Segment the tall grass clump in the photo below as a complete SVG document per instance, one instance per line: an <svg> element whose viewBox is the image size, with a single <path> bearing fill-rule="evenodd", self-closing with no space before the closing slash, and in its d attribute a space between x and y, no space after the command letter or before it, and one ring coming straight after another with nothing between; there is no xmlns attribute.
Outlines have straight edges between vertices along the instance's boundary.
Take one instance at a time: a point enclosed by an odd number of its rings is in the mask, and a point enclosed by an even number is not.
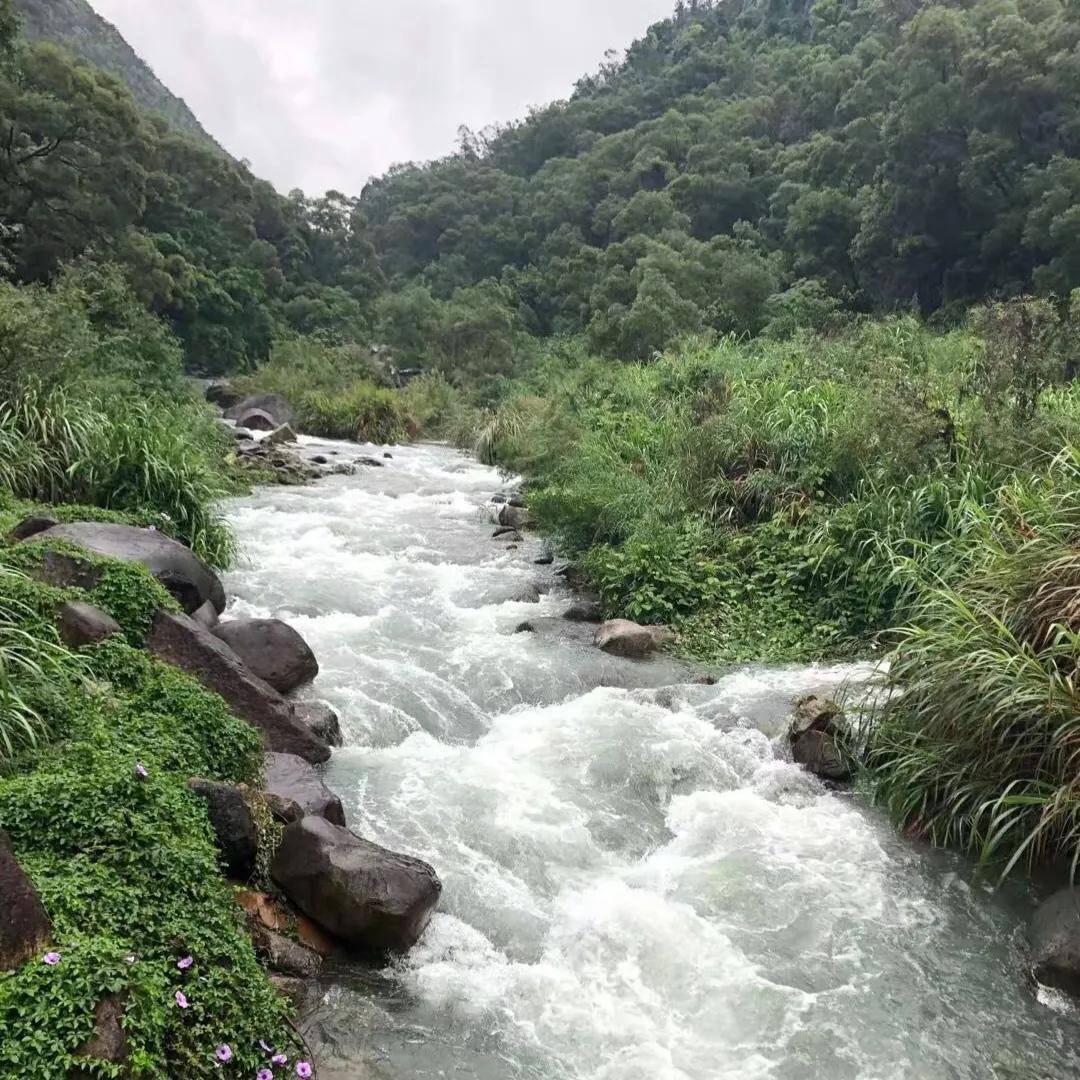
<svg viewBox="0 0 1080 1080"><path fill-rule="evenodd" d="M898 822L935 843L961 848L1009 873L1015 866L1065 862L1075 874L1080 858L1080 610L1080 452L1072 446L1039 478L1020 478L1000 487L993 512L959 541L962 580L930 579L912 609L909 624L900 631L889 676L896 693L870 729L866 760L873 791Z"/></svg>

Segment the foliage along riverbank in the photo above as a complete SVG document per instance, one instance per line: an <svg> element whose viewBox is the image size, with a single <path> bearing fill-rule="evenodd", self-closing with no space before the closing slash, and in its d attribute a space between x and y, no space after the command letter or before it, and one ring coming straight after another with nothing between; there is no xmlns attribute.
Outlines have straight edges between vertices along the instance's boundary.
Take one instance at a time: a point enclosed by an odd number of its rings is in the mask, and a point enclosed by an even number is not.
<svg viewBox="0 0 1080 1080"><path fill-rule="evenodd" d="M1080 307L1069 310L1034 300L991 305L975 312L966 328L936 333L912 317L858 324L832 336L801 334L789 341L688 342L647 364L612 365L591 357L578 341L558 343L518 379L497 386L495 407L478 408L437 378L414 382L402 395L412 414L506 469L528 477L530 511L576 562L610 614L675 626L681 650L707 661L811 661L868 653L890 657L892 686L903 692L868 729L860 754L866 785L905 829L1003 866L1073 861L1080 850L1080 802L1072 751L1080 710L1073 682L1077 653L1077 561L1080 395L1072 377L1080 335Z"/></svg>

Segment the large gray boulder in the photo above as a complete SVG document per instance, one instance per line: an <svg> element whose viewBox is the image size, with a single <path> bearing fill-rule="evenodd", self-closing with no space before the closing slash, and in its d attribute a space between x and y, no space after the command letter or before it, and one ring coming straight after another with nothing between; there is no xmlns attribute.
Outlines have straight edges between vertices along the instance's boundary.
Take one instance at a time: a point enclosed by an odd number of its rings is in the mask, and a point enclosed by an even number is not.
<svg viewBox="0 0 1080 1080"><path fill-rule="evenodd" d="M245 791L235 785L196 778L188 780L188 789L205 802L209 818L227 875L237 881L247 881L254 873L258 856L259 838L258 829Z"/></svg>
<svg viewBox="0 0 1080 1080"><path fill-rule="evenodd" d="M318 663L311 649L297 631L287 624L278 619L243 619L219 623L212 632L238 655L254 673L281 693L287 693L314 679L319 671Z"/></svg>
<svg viewBox="0 0 1080 1080"><path fill-rule="evenodd" d="M1080 889L1066 888L1055 894L1038 908L1032 920L1029 930L1030 955L1033 975L1040 984L1080 997Z"/></svg>
<svg viewBox="0 0 1080 1080"><path fill-rule="evenodd" d="M497 525L504 527L510 527L516 529L522 529L527 523L529 518L527 510L523 507L506 503L499 509L497 516Z"/></svg>
<svg viewBox="0 0 1080 1080"><path fill-rule="evenodd" d="M272 428L277 428L287 424L291 424L295 417L295 410L284 396L274 393L249 395L226 410L225 418L238 421L243 428L250 426L244 422L245 414L256 411L266 414L272 422Z"/></svg>
<svg viewBox="0 0 1080 1080"><path fill-rule="evenodd" d="M643 659L673 640L674 636L670 630L661 626L643 626L628 620L619 619L603 623L597 631L594 640L596 646L607 653L626 658Z"/></svg>
<svg viewBox="0 0 1080 1080"><path fill-rule="evenodd" d="M264 746L269 751L295 754L312 763L320 763L331 757L330 747L319 739L293 714L290 704L272 687L253 673L226 643L188 616L159 611L156 615L146 647L160 659L187 672L209 689L221 695L235 715L245 720L261 732Z"/></svg>
<svg viewBox="0 0 1080 1080"><path fill-rule="evenodd" d="M322 702L297 702L293 704L294 715L318 737L332 747L340 747L344 745L344 739L338 715L330 706Z"/></svg>
<svg viewBox="0 0 1080 1080"><path fill-rule="evenodd" d="M797 701L788 736L794 761L822 779L840 783L850 779L852 772L849 760L843 749L850 733L840 706L831 700L812 695Z"/></svg>
<svg viewBox="0 0 1080 1080"><path fill-rule="evenodd" d="M325 785L317 772L309 763L294 755L275 753L265 755L266 773L263 795L271 811L278 820L291 823L309 815L321 816L335 825L346 826L345 814L340 798Z"/></svg>
<svg viewBox="0 0 1080 1080"><path fill-rule="evenodd" d="M33 536L34 541L65 540L94 554L141 564L176 598L186 612L193 612L208 600L219 613L225 606L225 591L217 575L187 547L157 531L109 523L79 522L54 526Z"/></svg>
<svg viewBox="0 0 1080 1080"><path fill-rule="evenodd" d="M11 971L19 968L40 952L44 951L51 942L52 924L35 888L15 858L9 835L0 829L0 971Z"/></svg>
<svg viewBox="0 0 1080 1080"><path fill-rule="evenodd" d="M79 601L65 602L58 613L58 631L61 638L71 649L97 644L109 637L121 634L122 629L118 622L105 612L90 604Z"/></svg>
<svg viewBox="0 0 1080 1080"><path fill-rule="evenodd" d="M319 925L355 949L375 957L412 948L423 932L438 902L442 886L433 868L418 859L393 853L321 818L310 816L286 827L272 866L272 876L292 902Z"/></svg>

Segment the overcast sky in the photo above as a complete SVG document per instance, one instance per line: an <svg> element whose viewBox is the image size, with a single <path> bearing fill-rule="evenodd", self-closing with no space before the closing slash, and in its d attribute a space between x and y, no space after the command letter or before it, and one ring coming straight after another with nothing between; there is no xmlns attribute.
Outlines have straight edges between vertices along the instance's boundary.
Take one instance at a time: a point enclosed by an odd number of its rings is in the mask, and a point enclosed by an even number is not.
<svg viewBox="0 0 1080 1080"><path fill-rule="evenodd" d="M477 129L523 116L530 106L567 96L578 76L597 70L607 48L624 49L651 24L674 10L673 0L368 0L90 0L96 10L112 22L173 92L186 100L207 130L235 156L251 160L254 171L286 191L297 186L318 194L332 187L356 195L369 177L398 162L443 156L454 148L461 123Z"/></svg>

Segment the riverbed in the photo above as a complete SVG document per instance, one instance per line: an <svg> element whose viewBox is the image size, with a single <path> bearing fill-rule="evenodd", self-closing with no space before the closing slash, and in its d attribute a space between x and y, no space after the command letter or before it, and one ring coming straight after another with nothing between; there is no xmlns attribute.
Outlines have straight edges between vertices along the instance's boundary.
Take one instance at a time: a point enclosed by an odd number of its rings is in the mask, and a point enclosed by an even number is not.
<svg viewBox="0 0 1080 1080"><path fill-rule="evenodd" d="M732 669L702 686L700 670L666 657L642 662L607 657L590 644L593 628L560 619L573 597L554 568L535 565L542 543L495 541L486 503L508 484L497 472L441 445L393 447L383 466L297 488L263 488L227 507L244 555L226 582L235 615L284 617L312 644L322 671L307 693L339 711L346 742L325 769L355 832L431 862L444 881L443 903L412 954L386 970L323 986L302 1024L329 1080L728 1080L907 1080L911 1078L1062 1080L1080 1075L1080 1024L1073 1010L1040 1002L1023 980L1022 941L1031 903L1022 888L992 891L965 861L906 842L863 800L829 790L784 759L777 739L795 697L867 681L872 666ZM343 461L374 449L318 442L318 449Z"/></svg>

